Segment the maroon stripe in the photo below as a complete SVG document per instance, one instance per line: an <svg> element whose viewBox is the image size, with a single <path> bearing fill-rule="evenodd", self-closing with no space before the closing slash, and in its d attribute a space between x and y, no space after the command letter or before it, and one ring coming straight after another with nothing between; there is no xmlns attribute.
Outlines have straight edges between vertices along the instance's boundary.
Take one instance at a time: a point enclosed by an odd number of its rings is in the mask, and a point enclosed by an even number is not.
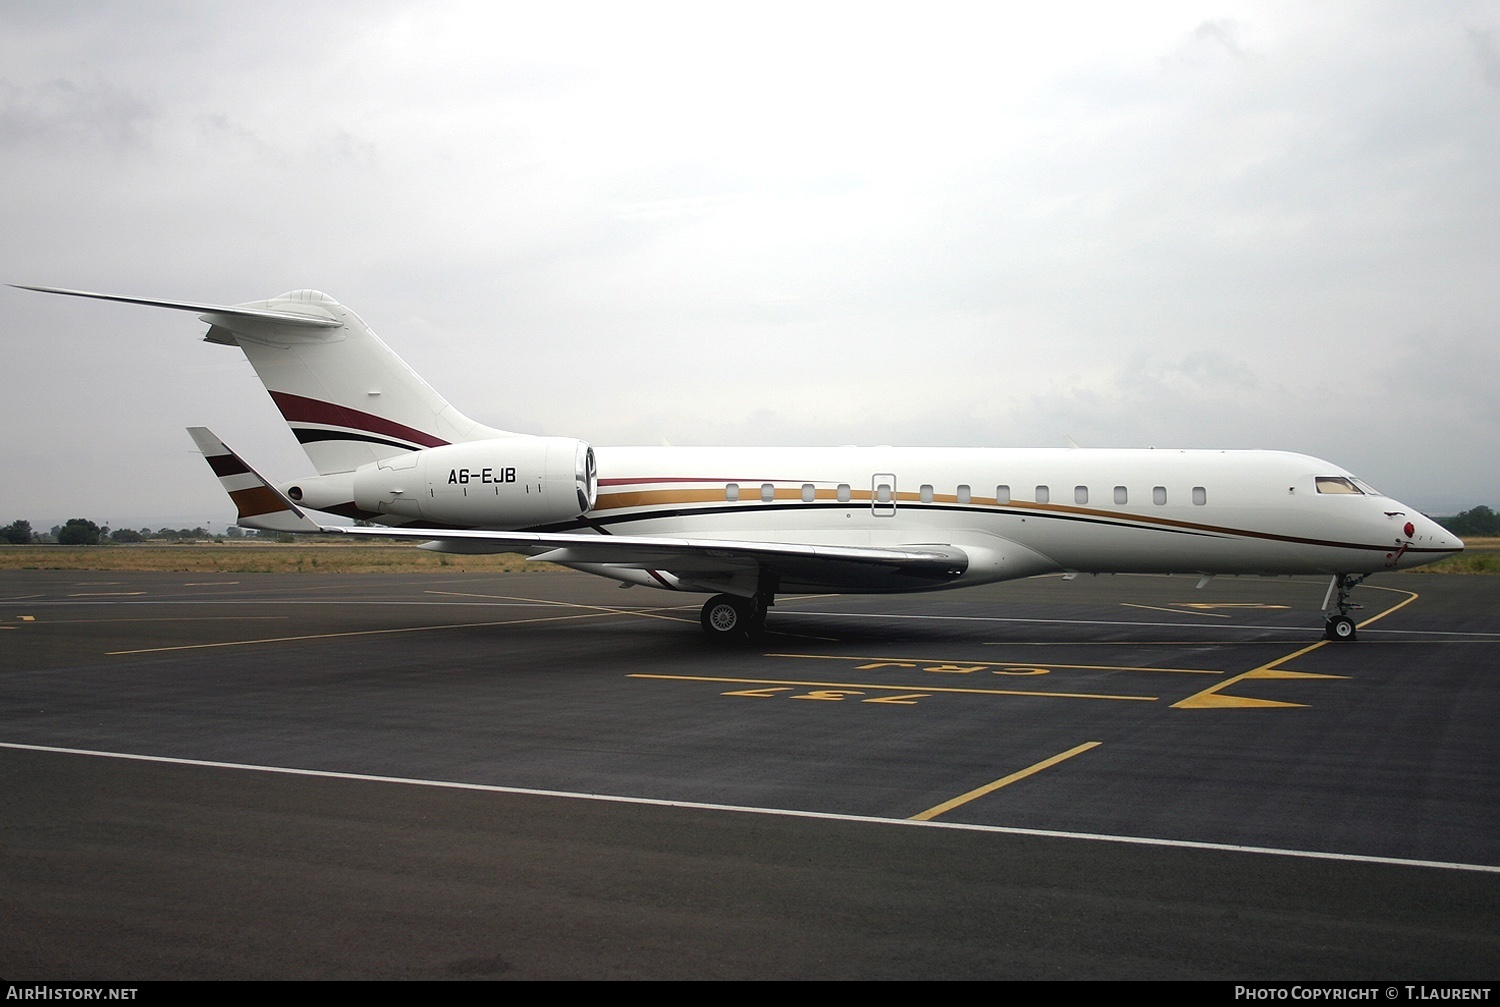
<svg viewBox="0 0 1500 1007"><path fill-rule="evenodd" d="M287 422L309 422L336 426L399 438L427 447L443 446L450 443L431 434L367 413L344 406L283 392L271 391L271 396Z"/></svg>

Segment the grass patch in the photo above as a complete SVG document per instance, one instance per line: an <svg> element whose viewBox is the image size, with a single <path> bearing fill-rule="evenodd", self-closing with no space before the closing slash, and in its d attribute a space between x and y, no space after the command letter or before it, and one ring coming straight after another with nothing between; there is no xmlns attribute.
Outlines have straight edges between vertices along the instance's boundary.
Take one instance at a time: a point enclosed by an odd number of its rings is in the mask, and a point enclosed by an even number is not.
<svg viewBox="0 0 1500 1007"><path fill-rule="evenodd" d="M415 543L293 543L204 543L89 546L60 546L54 545L0 546L0 570L73 570L143 572L281 573L289 572L360 573L462 572L466 571L509 572L565 569L551 564L528 563L517 554L469 555L444 554L418 548Z"/></svg>
<svg viewBox="0 0 1500 1007"><path fill-rule="evenodd" d="M1493 574L1500 573L1500 538L1491 537L1483 538L1476 537L1464 540L1465 550L1462 554L1425 566L1417 568L1417 572L1448 574Z"/></svg>

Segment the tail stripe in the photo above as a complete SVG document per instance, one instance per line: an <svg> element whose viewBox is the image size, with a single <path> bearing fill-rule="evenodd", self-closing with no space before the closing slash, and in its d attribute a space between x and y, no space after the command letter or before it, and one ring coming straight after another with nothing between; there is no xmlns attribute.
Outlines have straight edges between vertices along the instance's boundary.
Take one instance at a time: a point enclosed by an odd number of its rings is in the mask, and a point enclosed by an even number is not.
<svg viewBox="0 0 1500 1007"><path fill-rule="evenodd" d="M236 456L232 454L206 455L206 459L216 476L222 479L246 473L250 471L243 462Z"/></svg>
<svg viewBox="0 0 1500 1007"><path fill-rule="evenodd" d="M396 447L405 450L414 450L416 445L406 442L343 430L307 427L291 427L292 431L298 442L305 445L312 442L336 440L365 442Z"/></svg>
<svg viewBox="0 0 1500 1007"><path fill-rule="evenodd" d="M426 432L371 414L340 405L284 392L270 391L273 400L288 423L304 422L339 427L364 433L398 438L425 447L437 447L450 443Z"/></svg>
<svg viewBox="0 0 1500 1007"><path fill-rule="evenodd" d="M285 504L278 493L266 486L262 485L229 492L229 496L237 508L239 518L243 519L286 510Z"/></svg>

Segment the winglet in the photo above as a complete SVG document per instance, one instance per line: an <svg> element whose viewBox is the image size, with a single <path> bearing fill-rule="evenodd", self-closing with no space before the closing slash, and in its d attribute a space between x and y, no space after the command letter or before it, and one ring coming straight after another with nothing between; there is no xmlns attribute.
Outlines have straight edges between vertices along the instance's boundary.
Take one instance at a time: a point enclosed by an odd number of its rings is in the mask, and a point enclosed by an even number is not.
<svg viewBox="0 0 1500 1007"><path fill-rule="evenodd" d="M317 532L323 530L291 501L273 487L209 430L203 427L192 427L187 430L238 509L237 524L244 527L283 532Z"/></svg>

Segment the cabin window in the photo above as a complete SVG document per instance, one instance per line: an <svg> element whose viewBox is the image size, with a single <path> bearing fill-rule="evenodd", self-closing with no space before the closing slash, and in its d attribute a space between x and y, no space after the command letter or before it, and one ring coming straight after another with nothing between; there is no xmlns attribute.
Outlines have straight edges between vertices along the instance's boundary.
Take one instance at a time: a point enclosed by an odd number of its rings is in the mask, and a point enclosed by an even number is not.
<svg viewBox="0 0 1500 1007"><path fill-rule="evenodd" d="M876 487L875 503L888 504L892 502L892 487L890 483L884 482L879 482Z"/></svg>
<svg viewBox="0 0 1500 1007"><path fill-rule="evenodd" d="M1202 506L1206 504L1206 489L1201 486L1195 486L1192 490L1192 503L1198 506Z"/></svg>
<svg viewBox="0 0 1500 1007"><path fill-rule="evenodd" d="M1089 497L1089 492L1087 486L1075 486L1074 495L1075 504L1084 505L1088 503Z"/></svg>
<svg viewBox="0 0 1500 1007"><path fill-rule="evenodd" d="M737 502L739 499L739 486L735 483L726 484L725 495L726 502Z"/></svg>
<svg viewBox="0 0 1500 1007"><path fill-rule="evenodd" d="M1048 485L1037 485L1035 489L1035 499L1037 503L1048 503L1050 498L1050 491Z"/></svg>
<svg viewBox="0 0 1500 1007"><path fill-rule="evenodd" d="M968 504L971 500L971 491L969 486L961 484L957 487L956 496L958 504Z"/></svg>
<svg viewBox="0 0 1500 1007"><path fill-rule="evenodd" d="M844 503L850 502L852 494L850 484L840 484L837 488L837 500Z"/></svg>
<svg viewBox="0 0 1500 1007"><path fill-rule="evenodd" d="M1009 504L1011 501L1011 488L1007 485L998 485L996 488L996 504Z"/></svg>
<svg viewBox="0 0 1500 1007"><path fill-rule="evenodd" d="M1167 492L1165 487L1161 486L1157 486L1153 488L1153 503L1156 505L1165 505L1167 502Z"/></svg>
<svg viewBox="0 0 1500 1007"><path fill-rule="evenodd" d="M1113 493L1113 497L1115 505L1126 505L1128 502L1128 492L1126 486L1115 486Z"/></svg>
<svg viewBox="0 0 1500 1007"><path fill-rule="evenodd" d="M801 486L801 498L803 502L814 502L816 494L814 484L806 483Z"/></svg>
<svg viewBox="0 0 1500 1007"><path fill-rule="evenodd" d="M1358 494L1362 495L1362 491L1349 478L1334 476L1320 476L1315 478L1317 492L1324 494Z"/></svg>
<svg viewBox="0 0 1500 1007"><path fill-rule="evenodd" d="M920 502L925 503L932 503L934 498L934 492L931 484L922 484L919 489Z"/></svg>
<svg viewBox="0 0 1500 1007"><path fill-rule="evenodd" d="M770 483L765 483L761 485L761 500L764 502L770 502L774 500L775 496L775 492L774 485Z"/></svg>

